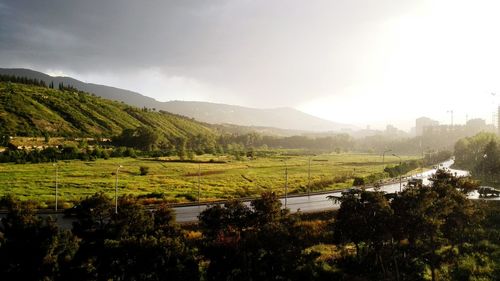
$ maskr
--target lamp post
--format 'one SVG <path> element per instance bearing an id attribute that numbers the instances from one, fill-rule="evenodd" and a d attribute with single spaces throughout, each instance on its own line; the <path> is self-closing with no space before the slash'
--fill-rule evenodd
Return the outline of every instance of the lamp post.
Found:
<path id="1" fill-rule="evenodd" d="M 308 191 L 307 189 L 308 199 L 310 196 L 310 191 L 311 187 L 310 189 L 311 173 L 311 157 L 312 159 L 311 155 L 309 158 L 308 165 Z"/>
<path id="2" fill-rule="evenodd" d="M 398 158 L 399 158 L 399 175 L 400 173 L 399 177 L 400 193 L 402 190 L 402 177 L 400 169 L 401 169 L 401 163 L 402 165 L 401 157 L 395 154 L 391 154 L 394 156 Z"/>
<path id="3" fill-rule="evenodd" d="M 119 213 L 118 212 L 118 199 L 117 195 L 118 187 L 118 175 L 119 169 L 123 167 L 122 165 L 119 165 L 116 170 L 115 177 L 115 214 Z"/>
<path id="4" fill-rule="evenodd" d="M 393 150 L 390 149 L 388 150 L 383 151 L 383 165 L 385 162 L 385 155 L 387 152 L 391 152 Z"/>
<path id="5" fill-rule="evenodd" d="M 197 194 L 198 200 L 198 206 L 200 206 L 200 202 L 201 186 L 201 166 L 199 163 L 198 168 L 198 196 Z"/>
<path id="6" fill-rule="evenodd" d="M 53 164 L 53 165 L 55 168 L 55 210 L 57 213 L 58 209 L 58 167 L 56 163 Z"/>
<path id="7" fill-rule="evenodd" d="M 287 207 L 287 203 L 288 187 L 288 168 L 286 160 L 284 160 L 285 168 L 285 208 Z"/>

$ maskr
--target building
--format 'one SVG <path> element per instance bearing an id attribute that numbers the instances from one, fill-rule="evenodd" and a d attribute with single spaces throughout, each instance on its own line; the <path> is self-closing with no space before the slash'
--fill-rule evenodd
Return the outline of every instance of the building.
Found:
<path id="1" fill-rule="evenodd" d="M 477 118 L 478 119 L 471 119 L 467 121 L 465 128 L 467 134 L 470 135 L 474 135 L 480 132 L 484 131 L 488 131 L 488 127 L 485 120 Z"/>
<path id="2" fill-rule="evenodd" d="M 425 126 L 426 127 L 434 127 L 439 125 L 439 122 L 434 120 L 427 117 L 421 117 L 417 119 L 416 120 L 415 124 L 416 124 L 415 128 L 415 132 L 416 136 L 420 136 L 423 134 Z"/>

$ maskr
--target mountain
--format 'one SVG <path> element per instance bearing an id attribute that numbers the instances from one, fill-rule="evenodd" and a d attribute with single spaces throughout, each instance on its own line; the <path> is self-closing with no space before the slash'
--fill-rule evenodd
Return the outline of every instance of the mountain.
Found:
<path id="1" fill-rule="evenodd" d="M 163 103 L 162 109 L 174 113 L 188 116 L 208 123 L 217 124 L 223 124 L 225 123 L 245 126 L 268 127 L 272 127 L 290 130 L 307 131 L 339 131 L 343 129 L 353 128 L 353 126 L 332 122 L 313 116 L 292 108 L 259 109 L 232 105 L 214 103 L 190 101 L 171 101 Z"/>
<path id="2" fill-rule="evenodd" d="M 134 107 L 120 102 L 104 99 L 84 92 L 72 90 L 60 90 L 26 84 L 4 82 L 0 82 L 0 135 L 39 136 L 46 134 L 53 136 L 89 137 L 93 136 L 108 137 L 120 134 L 124 129 L 131 129 L 141 126 L 152 127 L 172 143 L 179 137 L 188 138 L 201 136 L 212 138 L 216 136 L 215 130 L 191 119 L 162 111 L 158 112 Z"/>
<path id="3" fill-rule="evenodd" d="M 122 101 L 130 105 L 140 107 L 157 108 L 159 107 L 155 107 L 159 102 L 152 98 L 147 97 L 135 92 L 118 88 L 96 84 L 90 83 L 86 83 L 70 77 L 51 76 L 44 73 L 28 69 L 18 68 L 0 68 L 0 75 L 8 75 L 20 77 L 25 77 L 44 81 L 47 85 L 53 82 L 56 86 L 60 83 L 66 85 L 70 85 L 81 91 L 92 93 L 103 98 L 111 100 Z"/>
<path id="4" fill-rule="evenodd" d="M 39 72 L 28 69 L 14 69 L 0 68 L 0 74 L 31 78 L 45 81 L 46 85 L 52 82 L 56 85 L 60 83 L 73 86 L 82 91 L 93 93 L 98 96 L 111 100 L 122 101 L 130 105 L 141 107 L 154 108 L 193 118 L 200 121 L 215 124 L 230 124 L 246 126 L 267 127 L 272 127 L 290 130 L 307 131 L 339 131 L 343 129 L 354 129 L 352 125 L 336 123 L 313 116 L 292 108 L 284 108 L 262 109 L 215 103 L 191 101 L 177 101 L 161 102 L 132 91 L 101 85 L 83 82 L 69 77 L 55 77 Z"/>

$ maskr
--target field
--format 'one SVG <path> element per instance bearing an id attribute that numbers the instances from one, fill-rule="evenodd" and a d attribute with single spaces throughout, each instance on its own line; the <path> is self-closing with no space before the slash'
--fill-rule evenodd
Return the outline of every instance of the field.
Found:
<path id="1" fill-rule="evenodd" d="M 101 190 L 113 197 L 117 168 L 122 165 L 118 173 L 118 191 L 120 195 L 125 194 L 141 195 L 145 197 L 161 197 L 171 202 L 186 202 L 198 200 L 198 180 L 200 180 L 201 201 L 256 196 L 265 191 L 273 191 L 283 195 L 285 183 L 285 159 L 288 167 L 288 181 L 289 193 L 307 192 L 309 185 L 312 190 L 343 188 L 352 185 L 353 177 L 358 176 L 364 177 L 382 172 L 386 164 L 396 164 L 400 161 L 394 156 L 386 156 L 384 166 L 380 155 L 362 154 L 327 154 L 311 157 L 310 184 L 308 184 L 309 156 L 276 154 L 268 157 L 258 157 L 252 160 L 237 161 L 227 156 L 216 157 L 211 155 L 200 156 L 195 159 L 203 163 L 174 162 L 170 159 L 132 158 L 115 158 L 86 162 L 78 160 L 57 162 L 59 197 L 60 202 L 66 202 L 65 207 L 71 206 L 71 203 Z M 31 199 L 51 205 L 54 200 L 56 167 L 51 163 L 39 164 L 0 164 L 0 195 L 13 194 L 25 199 Z M 147 175 L 140 175 L 140 167 L 149 167 Z M 417 157 L 405 156 L 402 160 L 413 159 Z"/>

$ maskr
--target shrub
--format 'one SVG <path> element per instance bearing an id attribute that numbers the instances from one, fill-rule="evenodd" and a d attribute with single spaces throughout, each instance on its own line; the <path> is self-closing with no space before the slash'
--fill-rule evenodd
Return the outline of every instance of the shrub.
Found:
<path id="1" fill-rule="evenodd" d="M 140 175 L 143 176 L 148 174 L 149 172 L 149 167 L 145 166 L 140 166 Z"/>

